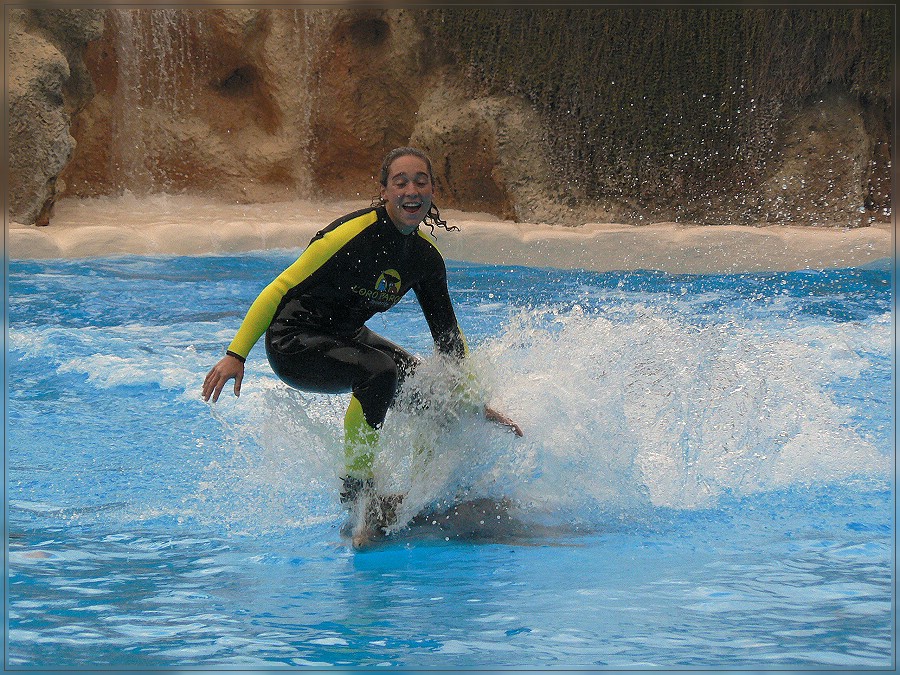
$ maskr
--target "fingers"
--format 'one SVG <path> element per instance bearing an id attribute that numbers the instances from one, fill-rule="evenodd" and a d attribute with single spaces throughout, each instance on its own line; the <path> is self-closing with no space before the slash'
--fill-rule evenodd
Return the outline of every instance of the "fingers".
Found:
<path id="1" fill-rule="evenodd" d="M 243 364 L 239 362 L 231 357 L 226 357 L 212 368 L 208 373 L 204 381 L 202 389 L 202 393 L 204 401 L 208 402 L 211 397 L 213 403 L 217 402 L 222 391 L 226 383 L 231 379 L 235 379 L 234 390 L 235 395 L 239 397 L 244 371 Z"/>
<path id="2" fill-rule="evenodd" d="M 226 380 L 222 380 L 218 370 L 218 365 L 209 371 L 204 381 L 202 392 L 204 401 L 209 401 L 211 396 L 214 403 L 217 401 L 222 388 Z"/>
<path id="3" fill-rule="evenodd" d="M 204 381 L 202 390 L 202 394 L 204 401 L 208 401 L 214 387 L 213 380 L 213 373 L 211 370 L 207 375 Z"/>
<path id="4" fill-rule="evenodd" d="M 496 422 L 509 428 L 519 437 L 523 437 L 525 435 L 519 425 L 509 418 L 493 409 L 486 406 L 485 409 L 485 416 L 488 420 Z"/>
<path id="5" fill-rule="evenodd" d="M 217 382 L 213 390 L 212 401 L 215 404 L 218 400 L 225 383 L 228 380 L 221 380 Z"/>
<path id="6" fill-rule="evenodd" d="M 499 420 L 501 424 L 508 427 L 514 432 L 517 437 L 523 437 L 524 435 L 522 430 L 518 424 L 508 418 L 504 418 L 503 420 Z"/>
<path id="7" fill-rule="evenodd" d="M 517 437 L 523 437 L 524 433 L 519 425 L 511 419 L 507 418 L 504 423 L 508 427 L 512 430 Z"/>
<path id="8" fill-rule="evenodd" d="M 214 368 L 207 375 L 204 381 L 202 391 L 203 400 L 208 402 L 213 391 L 215 386 L 214 381 Z"/>
<path id="9" fill-rule="evenodd" d="M 217 402 L 222 389 L 227 379 L 222 379 L 214 368 L 207 376 L 206 380 L 204 381 L 203 394 L 204 401 L 208 402 L 212 396 L 212 402 Z"/>

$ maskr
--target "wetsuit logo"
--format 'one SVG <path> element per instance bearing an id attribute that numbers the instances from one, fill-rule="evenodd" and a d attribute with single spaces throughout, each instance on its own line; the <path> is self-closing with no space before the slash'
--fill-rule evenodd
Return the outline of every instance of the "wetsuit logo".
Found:
<path id="1" fill-rule="evenodd" d="M 396 270 L 388 269 L 383 272 L 378 278 L 376 282 L 375 289 L 378 291 L 385 292 L 394 295 L 400 293 L 401 279 L 399 274 Z"/>
<path id="2" fill-rule="evenodd" d="M 382 309 L 386 309 L 392 306 L 399 301 L 401 294 L 401 279 L 399 274 L 396 270 L 390 269 L 382 272 L 376 281 L 374 289 L 361 287 L 356 285 L 352 286 L 351 290 L 355 293 L 370 301 Z"/>

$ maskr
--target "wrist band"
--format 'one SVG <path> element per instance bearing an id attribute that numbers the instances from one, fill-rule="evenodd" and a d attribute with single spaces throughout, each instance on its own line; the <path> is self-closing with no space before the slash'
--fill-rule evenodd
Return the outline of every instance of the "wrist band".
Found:
<path id="1" fill-rule="evenodd" d="M 226 355 L 228 355 L 238 359 L 241 363 L 245 363 L 246 359 L 242 356 L 230 350 L 226 350 Z"/>

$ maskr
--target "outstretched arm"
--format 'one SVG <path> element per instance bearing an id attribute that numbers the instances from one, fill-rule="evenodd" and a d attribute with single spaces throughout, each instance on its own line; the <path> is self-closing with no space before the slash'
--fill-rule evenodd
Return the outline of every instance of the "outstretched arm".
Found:
<path id="1" fill-rule="evenodd" d="M 286 293 L 317 270 L 339 246 L 340 240 L 335 245 L 321 238 L 313 241 L 293 264 L 285 270 L 260 293 L 251 305 L 235 337 L 228 348 L 227 353 L 208 373 L 203 384 L 203 400 L 216 402 L 225 384 L 231 379 L 235 379 L 234 394 L 239 397 L 244 370 L 244 359 L 271 323 L 279 305 Z"/>
<path id="2" fill-rule="evenodd" d="M 518 437 L 523 437 L 523 433 L 519 425 L 506 416 L 487 406 L 485 406 L 484 413 L 487 420 L 497 423 L 510 428 Z"/>
<path id="3" fill-rule="evenodd" d="M 244 372 L 244 362 L 238 358 L 229 354 L 224 357 L 210 370 L 205 379 L 202 390 L 204 401 L 209 401 L 211 395 L 213 403 L 217 401 L 222 390 L 226 383 L 231 379 L 235 379 L 234 390 L 235 396 L 239 396 Z"/>

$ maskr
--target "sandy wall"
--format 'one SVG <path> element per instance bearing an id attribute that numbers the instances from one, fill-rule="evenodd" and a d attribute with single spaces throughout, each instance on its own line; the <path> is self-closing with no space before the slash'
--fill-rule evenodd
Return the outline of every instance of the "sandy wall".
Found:
<path id="1" fill-rule="evenodd" d="M 655 269 L 671 272 L 698 273 L 814 269 L 857 266 L 894 255 L 893 224 L 861 228 L 837 228 L 706 226 L 663 223 L 641 226 L 605 223 L 571 227 L 503 220 L 487 214 L 447 210 L 442 215 L 460 232 L 437 232 L 437 243 L 447 259 L 486 263 L 605 270 Z M 40 227 L 11 223 L 7 232 L 6 250 L 11 259 L 35 259 L 121 255 L 191 255 L 273 249 L 302 249 L 316 231 L 338 216 L 368 204 L 362 201 L 334 202 L 297 201 L 248 205 L 216 203 L 192 197 L 161 196 L 141 199 L 129 197 L 61 201 L 53 225 Z"/>

